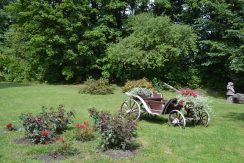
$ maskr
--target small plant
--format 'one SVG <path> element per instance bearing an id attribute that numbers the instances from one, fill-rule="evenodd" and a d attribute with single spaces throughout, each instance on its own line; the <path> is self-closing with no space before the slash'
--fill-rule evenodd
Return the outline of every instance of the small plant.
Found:
<path id="1" fill-rule="evenodd" d="M 107 130 L 107 126 L 106 123 L 110 120 L 112 116 L 111 114 L 107 112 L 101 111 L 100 112 L 95 109 L 97 108 L 92 108 L 88 110 L 90 114 L 90 116 L 94 121 L 95 127 L 94 127 L 96 131 L 103 132 L 105 130 Z"/>
<path id="2" fill-rule="evenodd" d="M 76 140 L 78 140 L 84 142 L 90 141 L 94 139 L 93 129 L 92 129 L 87 121 L 83 121 L 85 122 L 83 124 L 79 123 L 77 123 L 75 124 L 76 130 L 75 129 Z"/>
<path id="3" fill-rule="evenodd" d="M 80 153 L 79 152 L 74 146 L 73 148 L 73 142 L 69 141 L 67 141 L 63 138 L 65 137 L 61 137 L 57 139 L 56 140 L 56 147 L 55 145 L 50 153 L 51 156 L 56 157 L 61 154 L 61 155 L 66 156 L 72 156 Z"/>
<path id="4" fill-rule="evenodd" d="M 146 98 L 152 96 L 152 91 L 146 88 L 137 87 L 135 88 L 134 88 L 128 92 L 133 95 L 137 95 L 143 98 Z"/>
<path id="5" fill-rule="evenodd" d="M 95 117 L 96 117 L 95 122 L 99 132 L 101 135 L 101 147 L 103 150 L 112 149 L 125 149 L 130 148 L 133 144 L 133 139 L 136 135 L 136 124 L 134 120 L 129 117 L 125 118 L 120 114 L 113 116 L 111 114 L 103 112 L 95 112 L 97 113 Z M 95 115 L 91 115 L 92 118 Z"/>
<path id="6" fill-rule="evenodd" d="M 13 126 L 12 123 L 9 123 L 5 125 L 7 130 L 11 131 L 15 131 L 16 130 Z"/>
<path id="7" fill-rule="evenodd" d="M 47 108 L 43 107 L 42 112 L 36 115 L 34 115 L 31 113 L 22 113 L 20 116 L 21 121 L 24 128 L 26 137 L 30 139 L 36 144 L 40 143 L 41 144 L 47 144 L 51 143 L 55 139 L 56 135 L 61 133 L 67 129 L 68 124 L 69 124 L 71 119 L 74 115 L 73 112 L 64 113 L 66 112 L 61 104 L 57 109 L 57 111 L 54 111 L 51 107 L 49 111 Z"/>
<path id="8" fill-rule="evenodd" d="M 137 80 L 135 80 L 127 81 L 122 89 L 123 92 L 127 92 L 136 87 L 140 87 L 150 89 L 154 88 L 153 87 L 152 83 L 145 78 Z"/>
<path id="9" fill-rule="evenodd" d="M 104 79 L 95 80 L 91 78 L 89 78 L 84 84 L 81 88 L 79 92 L 80 93 L 87 94 L 104 95 L 109 94 L 113 94 L 114 88 L 114 87 L 109 84 L 108 80 Z"/>

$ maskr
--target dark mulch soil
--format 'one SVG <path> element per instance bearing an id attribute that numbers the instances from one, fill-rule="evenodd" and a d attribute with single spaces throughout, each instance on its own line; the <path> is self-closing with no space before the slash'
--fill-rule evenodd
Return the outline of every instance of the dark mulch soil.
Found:
<path id="1" fill-rule="evenodd" d="M 137 152 L 137 150 L 113 150 L 111 149 L 104 152 L 104 153 L 110 157 L 114 159 L 118 159 L 121 158 L 134 156 Z"/>
<path id="2" fill-rule="evenodd" d="M 16 144 L 20 144 L 29 145 L 33 145 L 34 143 L 29 140 L 25 138 L 16 138 L 18 139 L 14 139 L 13 142 Z"/>
<path id="3" fill-rule="evenodd" d="M 49 163 L 55 161 L 61 161 L 66 159 L 66 158 L 63 154 L 55 152 L 54 153 L 50 153 L 42 154 L 37 157 L 38 160 L 43 161 L 46 163 Z"/>

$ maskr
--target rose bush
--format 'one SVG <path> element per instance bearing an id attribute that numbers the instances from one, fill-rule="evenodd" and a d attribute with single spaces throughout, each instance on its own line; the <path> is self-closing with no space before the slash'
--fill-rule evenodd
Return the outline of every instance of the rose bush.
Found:
<path id="1" fill-rule="evenodd" d="M 105 112 L 99 112 L 94 108 L 93 108 L 89 110 L 90 114 L 91 117 L 94 118 L 95 126 L 97 130 L 101 135 L 101 149 L 105 150 L 110 149 L 127 149 L 131 147 L 134 143 L 133 139 L 136 135 L 136 131 L 137 127 L 136 122 L 130 117 L 126 118 L 122 115 L 121 114 L 117 114 L 113 116 L 109 113 Z"/>
<path id="2" fill-rule="evenodd" d="M 55 111 L 54 108 L 52 108 L 48 109 L 44 107 L 42 108 L 42 112 L 36 115 L 34 115 L 31 113 L 23 113 L 20 115 L 20 119 L 25 130 L 25 133 L 26 137 L 30 139 L 36 144 L 40 143 L 41 144 L 47 144 L 52 142 L 57 135 L 63 132 L 68 128 L 68 124 L 72 123 L 71 122 L 71 118 L 75 116 L 74 115 L 73 112 L 66 112 L 61 104 Z"/>

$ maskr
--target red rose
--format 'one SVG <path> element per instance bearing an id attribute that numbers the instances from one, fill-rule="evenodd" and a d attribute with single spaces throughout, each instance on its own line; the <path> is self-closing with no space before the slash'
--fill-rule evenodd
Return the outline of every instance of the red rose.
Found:
<path id="1" fill-rule="evenodd" d="M 84 121 L 84 125 L 86 126 L 90 126 L 89 125 L 87 121 Z"/>
<path id="2" fill-rule="evenodd" d="M 8 128 L 12 128 L 12 124 L 11 123 L 7 123 L 9 124 L 6 124 L 7 129 Z"/>
<path id="3" fill-rule="evenodd" d="M 44 131 L 42 132 L 42 136 L 47 136 L 49 133 L 50 132 Z"/>
<path id="4" fill-rule="evenodd" d="M 47 145 L 48 143 L 49 142 L 44 142 L 44 145 Z"/>
<path id="5" fill-rule="evenodd" d="M 75 126 L 78 128 L 80 128 L 81 124 L 80 123 L 76 123 Z"/>
<path id="6" fill-rule="evenodd" d="M 86 127 L 83 125 L 81 125 L 80 128 L 84 129 Z"/>

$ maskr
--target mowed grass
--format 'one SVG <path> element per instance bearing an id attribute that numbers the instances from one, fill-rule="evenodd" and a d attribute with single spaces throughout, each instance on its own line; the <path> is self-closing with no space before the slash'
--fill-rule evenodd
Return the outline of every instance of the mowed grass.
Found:
<path id="1" fill-rule="evenodd" d="M 140 146 L 135 157 L 124 158 L 115 160 L 100 152 L 96 152 L 99 145 L 99 137 L 94 141 L 86 143 L 75 143 L 74 145 L 81 153 L 62 162 L 133 162 L 137 163 L 166 162 L 222 162 L 244 162 L 244 105 L 232 104 L 227 103 L 223 98 L 210 97 L 214 111 L 214 115 L 212 115 L 210 126 L 206 128 L 201 126 L 189 126 L 185 129 L 181 129 L 176 127 L 169 127 L 167 124 L 167 115 L 148 120 L 140 120 L 138 123 L 138 135 L 136 141 Z M 88 108 L 95 107 L 100 110 L 104 110 L 112 112 L 116 112 L 126 97 L 118 86 L 114 94 L 110 95 L 86 95 L 78 93 L 79 87 L 71 85 L 22 84 L 4 83 L 0 83 L 0 162 L 40 162 L 35 158 L 39 154 L 49 152 L 56 144 L 46 145 L 24 145 L 14 144 L 13 139 L 24 137 L 24 131 L 8 132 L 4 129 L 6 123 L 12 123 L 16 126 L 21 127 L 18 116 L 23 112 L 31 112 L 36 113 L 41 110 L 41 106 L 56 107 L 60 104 L 63 104 L 67 110 L 73 110 L 76 114 L 75 122 L 86 120 L 92 123 L 87 110 Z M 171 92 L 164 92 L 164 96 L 168 99 L 176 95 Z"/>

